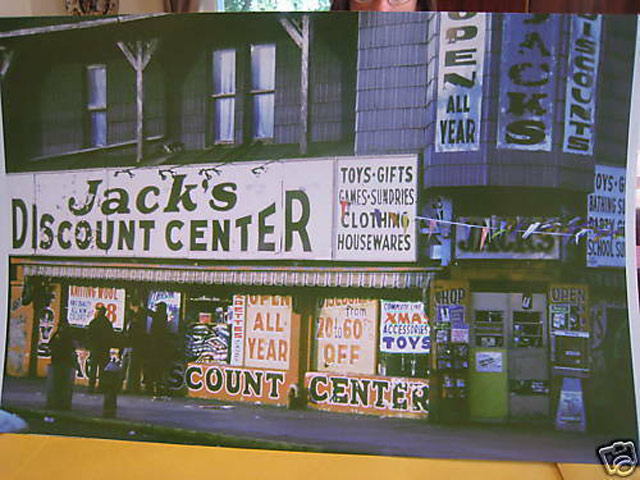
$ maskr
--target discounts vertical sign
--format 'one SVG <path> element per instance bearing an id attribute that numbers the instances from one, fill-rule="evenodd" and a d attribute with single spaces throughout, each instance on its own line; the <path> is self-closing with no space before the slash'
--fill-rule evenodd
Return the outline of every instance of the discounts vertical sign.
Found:
<path id="1" fill-rule="evenodd" d="M 375 359 L 378 306 L 378 300 L 354 299 L 332 299 L 324 299 L 318 313 L 315 325 L 315 365 L 317 371 L 344 373 L 375 374 Z"/>
<path id="2" fill-rule="evenodd" d="M 437 130 L 435 148 L 437 152 L 474 151 L 479 149 L 479 141 L 482 103 L 483 77 L 485 50 L 485 35 L 487 19 L 487 14 L 457 12 L 441 14 L 439 69 L 438 77 Z"/>
<path id="3" fill-rule="evenodd" d="M 587 267 L 625 267 L 625 239 L 624 235 L 625 221 L 625 169 L 621 167 L 615 167 L 596 165 L 594 179 L 594 191 L 588 197 L 588 207 L 589 225 L 591 229 L 587 243 Z"/>
<path id="4" fill-rule="evenodd" d="M 569 153 L 593 155 L 597 83 L 600 48 L 601 15 L 571 15 L 571 38 L 566 96 L 563 151 Z"/>

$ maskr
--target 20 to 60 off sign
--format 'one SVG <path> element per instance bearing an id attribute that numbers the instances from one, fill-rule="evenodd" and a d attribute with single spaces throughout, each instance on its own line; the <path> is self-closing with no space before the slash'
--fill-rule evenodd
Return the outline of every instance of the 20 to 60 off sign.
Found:
<path id="1" fill-rule="evenodd" d="M 373 373 L 375 366 L 375 337 L 377 318 L 377 300 L 347 299 L 325 299 L 319 311 L 315 324 L 315 361 L 317 370 L 329 372 Z"/>

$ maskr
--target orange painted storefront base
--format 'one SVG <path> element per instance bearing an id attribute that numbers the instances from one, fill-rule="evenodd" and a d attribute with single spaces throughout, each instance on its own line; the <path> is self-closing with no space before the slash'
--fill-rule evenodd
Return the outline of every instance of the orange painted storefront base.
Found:
<path id="1" fill-rule="evenodd" d="M 307 394 L 307 407 L 316 409 L 347 413 L 353 413 L 412 418 L 428 418 L 429 381 L 425 379 L 356 375 L 348 375 L 314 372 L 305 374 L 305 387 Z"/>
<path id="2" fill-rule="evenodd" d="M 226 401 L 237 401 L 284 406 L 288 405 L 290 391 L 294 382 L 295 377 L 290 372 L 284 371 L 239 367 L 217 364 L 200 364 L 192 363 L 187 366 L 185 373 L 185 380 L 189 397 L 205 398 Z"/>

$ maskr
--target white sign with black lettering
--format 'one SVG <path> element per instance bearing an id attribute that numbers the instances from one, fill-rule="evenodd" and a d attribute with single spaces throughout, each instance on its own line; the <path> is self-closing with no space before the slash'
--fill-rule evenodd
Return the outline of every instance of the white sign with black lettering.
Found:
<path id="1" fill-rule="evenodd" d="M 616 167 L 596 165 L 594 179 L 594 192 L 588 196 L 588 208 L 589 224 L 595 232 L 590 234 L 587 243 L 587 267 L 625 267 L 625 239 L 624 235 L 625 221 L 625 169 L 621 167 Z M 605 234 L 608 230 L 611 234 Z"/>
<path id="2" fill-rule="evenodd" d="M 338 160 L 336 166 L 336 195 L 334 199 L 334 223 L 335 227 L 334 256 L 335 260 L 360 261 L 401 261 L 411 262 L 416 260 L 416 230 L 418 165 L 416 155 L 409 156 L 360 158 L 356 161 L 346 158 Z"/>
<path id="3" fill-rule="evenodd" d="M 601 15 L 571 15 L 571 38 L 567 84 L 566 89 L 563 152 L 587 155 L 593 155 L 597 83 L 600 48 Z"/>
<path id="4" fill-rule="evenodd" d="M 485 47 L 486 14 L 454 12 L 441 15 L 437 115 L 436 123 L 437 127 L 435 147 L 437 152 L 474 151 L 479 149 L 479 141 L 481 118 L 483 78 Z"/>

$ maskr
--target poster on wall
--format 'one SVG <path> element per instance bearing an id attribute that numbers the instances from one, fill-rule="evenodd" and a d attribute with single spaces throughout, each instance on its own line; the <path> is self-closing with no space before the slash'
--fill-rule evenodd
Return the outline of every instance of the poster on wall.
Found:
<path id="1" fill-rule="evenodd" d="M 503 373 L 503 352 L 496 352 L 484 351 L 482 352 L 476 352 L 476 372 L 483 373 Z"/>
<path id="2" fill-rule="evenodd" d="M 601 15 L 572 15 L 570 19 L 571 31 L 565 107 L 563 151 L 569 153 L 587 155 L 592 155 L 594 146 L 596 106 L 596 96 L 600 51 Z"/>
<path id="3" fill-rule="evenodd" d="M 424 354 L 430 352 L 430 329 L 429 320 L 426 314 L 424 304 L 420 302 L 405 302 L 380 300 L 381 313 L 379 343 L 379 352 L 386 353 Z"/>
<path id="4" fill-rule="evenodd" d="M 149 293 L 147 305 L 147 309 L 154 311 L 158 308 L 158 304 L 162 302 L 166 305 L 167 321 L 171 332 L 177 332 L 179 327 L 181 306 L 181 293 L 173 291 L 153 291 Z M 148 317 L 147 326 L 147 331 L 150 331 L 151 327 L 151 317 Z"/>
<path id="5" fill-rule="evenodd" d="M 314 326 L 315 354 L 314 362 L 316 371 L 326 372 L 374 374 L 376 365 L 376 335 L 378 320 L 378 301 L 365 299 L 325 298 L 321 303 Z"/>
<path id="6" fill-rule="evenodd" d="M 504 15 L 501 56 L 497 147 L 504 149 L 539 151 L 551 151 L 554 127 L 553 123 L 556 92 L 556 72 L 555 65 L 558 60 L 558 51 L 561 15 L 537 14 Z"/>
<path id="7" fill-rule="evenodd" d="M 417 156 L 408 156 L 348 159 L 338 159 L 336 166 L 336 192 L 334 212 L 334 224 L 336 228 L 334 247 L 336 260 L 357 261 L 416 261 L 416 221 L 418 198 L 418 167 Z"/>
<path id="8" fill-rule="evenodd" d="M 437 129 L 435 147 L 436 152 L 478 151 L 480 142 L 485 51 L 486 26 L 490 16 L 483 13 L 470 13 L 450 12 L 440 16 L 440 49 L 439 53 L 436 121 Z"/>
<path id="9" fill-rule="evenodd" d="M 275 295 L 246 295 L 246 304 L 245 337 L 244 344 L 244 367 L 263 368 L 281 370 L 289 370 L 291 354 L 292 311 L 292 297 Z"/>
<path id="10" fill-rule="evenodd" d="M 105 314 L 112 324 L 114 329 L 121 330 L 124 328 L 125 314 L 125 289 L 102 287 L 98 287 L 76 286 L 72 285 L 68 287 L 67 317 L 70 325 L 74 326 L 87 327 L 94 317 L 98 306 L 104 306 L 106 310 Z"/>
<path id="11" fill-rule="evenodd" d="M 626 175 L 625 168 L 596 165 L 594 180 L 594 192 L 588 195 L 587 203 L 589 226 L 593 229 L 610 233 L 589 233 L 587 241 L 587 267 L 625 267 L 625 215 Z"/>

